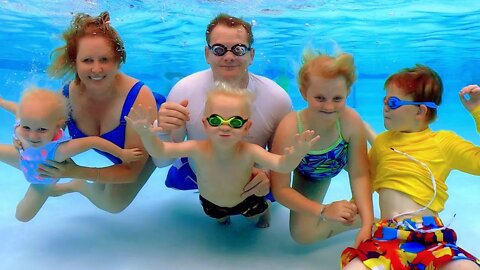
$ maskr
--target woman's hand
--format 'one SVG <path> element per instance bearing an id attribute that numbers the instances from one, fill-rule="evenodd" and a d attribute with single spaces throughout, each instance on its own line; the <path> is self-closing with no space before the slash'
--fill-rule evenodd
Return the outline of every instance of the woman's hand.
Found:
<path id="1" fill-rule="evenodd" d="M 49 160 L 46 161 L 46 164 L 43 164 L 39 165 L 38 172 L 41 177 L 54 178 L 75 178 L 75 169 L 79 167 L 78 166 L 72 159 L 67 159 L 66 161 L 60 162 Z"/>

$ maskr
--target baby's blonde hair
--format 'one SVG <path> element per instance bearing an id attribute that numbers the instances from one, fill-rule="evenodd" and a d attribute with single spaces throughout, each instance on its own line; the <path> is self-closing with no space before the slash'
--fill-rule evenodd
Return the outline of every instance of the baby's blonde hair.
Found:
<path id="1" fill-rule="evenodd" d="M 216 81 L 214 87 L 207 94 L 207 100 L 206 98 L 205 108 L 207 108 L 210 104 L 212 97 L 219 95 L 222 95 L 236 97 L 243 99 L 245 103 L 245 107 L 249 116 L 251 112 L 252 103 L 255 97 L 253 92 L 246 88 L 239 88 L 225 82 Z"/>
<path id="2" fill-rule="evenodd" d="M 21 106 L 24 101 L 28 100 L 32 100 L 36 102 L 44 104 L 48 104 L 48 106 L 57 117 L 58 115 L 58 120 L 64 122 L 68 119 L 69 115 L 69 105 L 68 101 L 61 93 L 52 91 L 50 90 L 36 87 L 32 87 L 25 90 L 21 96 L 19 105 Z"/>

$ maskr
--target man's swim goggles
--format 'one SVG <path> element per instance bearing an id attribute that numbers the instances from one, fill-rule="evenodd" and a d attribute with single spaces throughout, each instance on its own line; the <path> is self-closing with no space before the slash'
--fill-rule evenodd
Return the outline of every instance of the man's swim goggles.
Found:
<path id="1" fill-rule="evenodd" d="M 438 108 L 438 104 L 437 106 L 434 102 L 418 102 L 408 101 L 402 100 L 397 97 L 393 96 L 392 96 L 387 99 L 384 100 L 386 106 L 387 105 L 390 109 L 394 110 L 402 106 L 407 105 L 424 105 L 430 108 L 434 109 Z"/>
<path id="2" fill-rule="evenodd" d="M 234 55 L 238 56 L 242 56 L 246 54 L 247 52 L 251 50 L 251 48 L 244 44 L 237 44 L 232 46 L 231 49 L 227 49 L 226 45 L 220 44 L 214 44 L 212 45 L 208 45 L 209 50 L 215 55 L 217 56 L 221 56 L 225 55 L 228 51 L 231 51 Z"/>
<path id="3" fill-rule="evenodd" d="M 221 125 L 226 124 L 232 128 L 237 129 L 241 128 L 248 120 L 249 119 L 243 119 L 242 117 L 238 116 L 234 116 L 230 118 L 227 120 L 224 119 L 220 116 L 216 114 L 212 114 L 211 116 L 207 117 L 207 121 L 211 127 L 217 127 Z"/>

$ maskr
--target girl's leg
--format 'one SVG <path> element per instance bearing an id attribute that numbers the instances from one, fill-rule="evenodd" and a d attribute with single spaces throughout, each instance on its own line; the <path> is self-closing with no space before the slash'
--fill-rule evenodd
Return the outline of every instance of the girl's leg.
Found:
<path id="1" fill-rule="evenodd" d="M 360 227 L 360 220 L 358 217 L 355 223 L 349 226 L 344 225 L 339 222 L 324 220 L 309 214 L 299 213 L 294 211 L 290 211 L 290 232 L 293 239 L 297 242 L 303 244 L 310 244 L 320 240 L 326 239 L 332 236 L 348 230 L 356 229 Z M 293 178 L 293 188 L 306 197 L 317 202 L 323 202 L 331 180 L 327 179 L 315 182 L 307 180 L 301 173 L 294 171 Z"/>
<path id="2" fill-rule="evenodd" d="M 19 221 L 26 222 L 30 221 L 38 212 L 44 204 L 48 198 L 51 190 L 54 185 L 49 185 L 31 184 L 28 189 L 24 197 L 17 206 L 16 211 L 16 217 Z"/>

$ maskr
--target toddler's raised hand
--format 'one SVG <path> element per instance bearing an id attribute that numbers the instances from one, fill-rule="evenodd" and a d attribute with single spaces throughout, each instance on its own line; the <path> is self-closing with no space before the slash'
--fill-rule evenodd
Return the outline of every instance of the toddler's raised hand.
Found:
<path id="1" fill-rule="evenodd" d="M 319 134 L 315 136 L 315 132 L 312 130 L 305 130 L 300 134 L 296 133 L 294 143 L 292 146 L 285 148 L 286 154 L 305 156 L 308 152 L 320 138 Z"/>
<path id="2" fill-rule="evenodd" d="M 149 111 L 153 109 L 150 107 L 146 109 L 140 104 L 139 105 L 132 108 L 131 109 L 128 115 L 129 116 L 125 116 L 125 119 L 131 126 L 140 136 L 147 135 L 154 131 L 151 126 L 151 119 L 149 112 Z"/>

